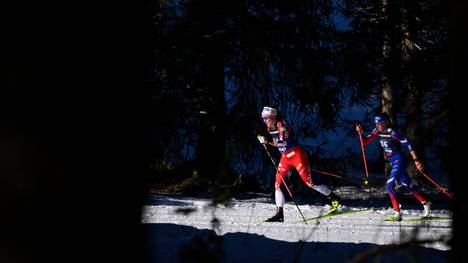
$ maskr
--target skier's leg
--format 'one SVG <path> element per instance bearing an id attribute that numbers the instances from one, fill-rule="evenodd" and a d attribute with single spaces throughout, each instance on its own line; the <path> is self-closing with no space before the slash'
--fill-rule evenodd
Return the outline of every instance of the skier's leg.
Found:
<path id="1" fill-rule="evenodd" d="M 281 190 L 275 189 L 275 203 L 277 207 L 283 207 L 285 202 L 285 198 L 284 195 Z"/>
<path id="2" fill-rule="evenodd" d="M 390 161 L 391 168 L 390 177 L 387 181 L 386 188 L 386 189 L 389 194 L 391 200 L 392 206 L 395 212 L 395 216 L 392 219 L 396 220 L 401 221 L 401 215 L 400 206 L 397 194 L 394 188 L 396 182 L 397 176 L 400 171 L 400 166 L 401 160 L 398 158 L 391 158 Z"/>
<path id="3" fill-rule="evenodd" d="M 396 179 L 391 173 L 390 178 L 387 180 L 386 189 L 389 194 L 391 200 L 392 206 L 395 211 L 400 211 L 399 204 L 399 202 L 397 194 L 394 188 L 395 186 L 395 179 Z"/>
<path id="4" fill-rule="evenodd" d="M 406 172 L 406 166 L 401 170 L 401 174 L 399 174 L 398 179 L 401 184 L 408 188 L 412 195 L 420 202 L 423 207 L 424 210 L 423 217 L 425 217 L 429 216 L 430 212 L 430 202 L 427 201 L 421 193 L 418 188 L 417 185 L 411 183 L 411 181 L 408 176 Z"/>
<path id="5" fill-rule="evenodd" d="M 278 166 L 276 175 L 275 186 L 275 197 L 276 211 L 275 215 L 265 221 L 270 222 L 282 222 L 284 221 L 284 217 L 283 208 L 285 202 L 285 198 L 280 188 L 281 184 L 284 180 L 288 172 L 291 168 L 291 167 L 284 158 L 285 157 L 282 157 Z"/>
<path id="6" fill-rule="evenodd" d="M 325 185 L 321 184 L 316 186 L 311 179 L 311 174 L 310 165 L 306 153 L 301 147 L 297 152 L 295 157 L 293 160 L 293 163 L 301 178 L 306 185 L 324 195 L 330 202 L 333 211 L 337 209 L 339 205 L 338 197 Z"/>
<path id="7" fill-rule="evenodd" d="M 411 183 L 411 182 L 407 176 L 406 174 L 401 174 L 398 180 L 403 186 L 404 186 L 408 188 L 408 189 L 415 198 L 423 204 L 426 203 L 426 200 L 420 192 L 417 186 Z"/>
<path id="8" fill-rule="evenodd" d="M 288 162 L 286 158 L 285 157 L 281 157 L 277 170 L 277 172 L 275 178 L 275 193 L 278 192 L 282 193 L 280 187 L 283 182 L 289 171 L 292 167 Z M 284 195 L 281 194 L 283 202 L 284 205 Z M 281 202 L 281 199 L 278 199 L 279 202 Z M 277 206 L 279 206 L 279 203 L 277 203 Z M 276 193 L 275 196 L 276 198 Z M 281 206 L 282 208 L 282 203 Z"/>

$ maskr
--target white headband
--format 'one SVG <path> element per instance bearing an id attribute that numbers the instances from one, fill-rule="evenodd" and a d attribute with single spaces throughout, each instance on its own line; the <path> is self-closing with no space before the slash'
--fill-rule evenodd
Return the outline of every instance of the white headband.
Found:
<path id="1" fill-rule="evenodd" d="M 262 116 L 277 115 L 277 110 L 271 107 L 267 107 L 265 106 L 262 111 Z"/>

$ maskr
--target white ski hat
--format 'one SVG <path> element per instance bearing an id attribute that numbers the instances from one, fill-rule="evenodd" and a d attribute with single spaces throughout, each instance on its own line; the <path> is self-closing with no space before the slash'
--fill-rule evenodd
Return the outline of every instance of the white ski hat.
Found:
<path id="1" fill-rule="evenodd" d="M 265 106 L 264 108 L 263 106 L 262 114 L 261 112 L 262 117 L 271 116 L 275 116 L 277 115 L 277 111 L 276 109 L 271 107 Z"/>

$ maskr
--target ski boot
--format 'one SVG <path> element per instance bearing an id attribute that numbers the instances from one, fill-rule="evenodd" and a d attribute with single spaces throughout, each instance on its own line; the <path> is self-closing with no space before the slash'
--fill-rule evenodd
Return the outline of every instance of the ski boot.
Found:
<path id="1" fill-rule="evenodd" d="M 331 213 L 335 212 L 338 208 L 340 204 L 340 202 L 339 198 L 336 194 L 332 193 L 331 193 L 326 197 L 329 199 L 331 207 L 330 211 L 327 213 Z"/>
<path id="2" fill-rule="evenodd" d="M 395 215 L 388 218 L 387 220 L 390 221 L 402 221 L 402 213 L 399 211 L 395 211 Z"/>
<path id="3" fill-rule="evenodd" d="M 283 222 L 284 220 L 283 208 L 281 207 L 277 207 L 276 214 L 270 218 L 264 221 L 267 222 Z"/>
<path id="4" fill-rule="evenodd" d="M 423 218 L 424 217 L 429 217 L 431 211 L 430 209 L 431 203 L 427 201 L 423 204 L 422 204 L 424 208 Z"/>

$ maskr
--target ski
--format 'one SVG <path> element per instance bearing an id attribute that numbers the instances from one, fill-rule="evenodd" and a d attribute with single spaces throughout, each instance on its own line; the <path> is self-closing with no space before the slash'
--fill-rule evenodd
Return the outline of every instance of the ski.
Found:
<path id="1" fill-rule="evenodd" d="M 416 218 L 404 218 L 400 221 L 407 222 L 413 222 L 428 221 L 439 220 L 437 221 L 444 220 L 451 220 L 451 218 L 443 217 L 420 217 Z M 387 219 L 384 221 L 395 222 L 399 222 L 399 221 L 391 219 Z"/>
<path id="2" fill-rule="evenodd" d="M 311 217 L 304 219 L 307 221 L 319 219 L 329 217 L 341 215 L 346 214 L 354 213 L 359 212 L 371 211 L 374 209 L 370 208 L 366 208 L 368 209 L 360 209 L 352 210 L 338 211 L 328 212 L 324 214 L 319 215 L 319 216 Z M 305 222 L 302 220 L 300 221 L 296 221 L 295 223 Z"/>

